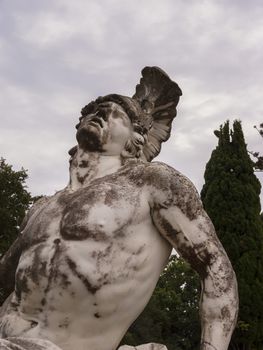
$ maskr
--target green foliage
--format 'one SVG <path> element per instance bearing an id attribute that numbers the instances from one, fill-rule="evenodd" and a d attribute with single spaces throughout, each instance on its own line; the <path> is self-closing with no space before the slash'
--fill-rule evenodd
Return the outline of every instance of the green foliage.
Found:
<path id="1" fill-rule="evenodd" d="M 161 276 L 151 299 L 143 312 L 133 324 L 128 331 L 122 341 L 122 344 L 135 345 L 151 342 L 155 342 L 165 344 L 169 350 L 193 350 L 199 348 L 200 336 L 200 329 L 198 311 L 198 307 L 200 292 L 200 285 L 199 278 L 189 265 L 180 258 L 172 256 L 169 263 Z"/>
<path id="2" fill-rule="evenodd" d="M 254 161 L 254 167 L 255 171 L 263 171 L 263 155 L 258 152 L 248 152 L 253 155 L 252 156 L 256 158 L 256 161 Z M 261 123 L 258 128 L 255 124 L 254 128 L 258 131 L 259 135 L 263 138 L 263 123 Z"/>
<path id="3" fill-rule="evenodd" d="M 202 189 L 201 196 L 205 209 L 213 221 L 218 235 L 232 263 L 238 279 L 240 302 L 240 309 L 238 325 L 232 340 L 232 348 L 245 349 L 262 349 L 263 338 L 263 242 L 262 221 L 260 217 L 260 183 L 254 173 L 253 163 L 248 155 L 240 121 L 234 121 L 233 130 L 229 130 L 229 122 L 225 123 L 215 134 L 219 138 L 218 144 L 206 166 L 205 177 L 205 184 Z"/>
<path id="4" fill-rule="evenodd" d="M 27 177 L 27 172 L 23 169 L 19 171 L 14 171 L 11 166 L 7 164 L 5 160 L 1 157 L 0 162 L 0 256 L 6 251 L 15 239 L 18 233 L 19 227 L 31 202 L 31 197 L 25 187 L 25 181 Z"/>

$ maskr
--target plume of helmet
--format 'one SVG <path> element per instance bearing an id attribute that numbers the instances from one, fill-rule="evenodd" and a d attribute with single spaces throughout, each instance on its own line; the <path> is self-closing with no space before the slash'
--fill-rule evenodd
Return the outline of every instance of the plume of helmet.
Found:
<path id="1" fill-rule="evenodd" d="M 114 102 L 119 104 L 125 111 L 133 123 L 134 130 L 142 135 L 145 139 L 145 143 L 143 149 L 143 153 L 145 160 L 150 161 L 160 153 L 162 142 L 165 142 L 170 136 L 172 122 L 177 113 L 176 108 L 182 92 L 178 85 L 173 81 L 169 77 L 164 71 L 157 67 L 145 67 L 142 71 L 142 77 L 139 83 L 136 87 L 136 91 L 132 98 L 116 94 L 110 94 L 103 97 L 99 97 L 84 107 L 81 111 L 82 117 L 92 113 L 97 109 L 98 104 L 105 102 Z"/>

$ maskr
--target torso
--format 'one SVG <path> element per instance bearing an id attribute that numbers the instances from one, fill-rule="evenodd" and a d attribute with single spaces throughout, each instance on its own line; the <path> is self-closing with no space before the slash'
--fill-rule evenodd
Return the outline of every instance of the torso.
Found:
<path id="1" fill-rule="evenodd" d="M 131 323 L 141 312 L 150 298 L 159 276 L 171 252 L 171 246 L 160 236 L 152 222 L 149 203 L 152 189 L 144 182 L 144 168 L 142 164 L 136 171 L 126 166 L 118 172 L 93 181 L 87 186 L 73 192 L 68 189 L 63 190 L 48 200 L 32 215 L 23 233 L 26 240 L 31 243 L 21 256 L 16 275 L 16 288 L 8 313 L 3 320 L 3 336 L 19 336 L 44 338 L 52 341 L 64 350 L 74 349 L 79 350 L 114 350 Z"/>

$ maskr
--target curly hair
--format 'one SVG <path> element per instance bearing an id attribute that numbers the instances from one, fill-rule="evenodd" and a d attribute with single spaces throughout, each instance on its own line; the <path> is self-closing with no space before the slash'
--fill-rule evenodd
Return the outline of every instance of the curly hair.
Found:
<path id="1" fill-rule="evenodd" d="M 146 141 L 146 135 L 143 136 L 134 130 L 133 133 L 132 137 L 127 141 L 124 147 L 124 149 L 121 153 L 121 158 L 123 163 L 128 159 L 133 158 L 142 159 L 144 158 L 143 151 L 143 147 Z"/>

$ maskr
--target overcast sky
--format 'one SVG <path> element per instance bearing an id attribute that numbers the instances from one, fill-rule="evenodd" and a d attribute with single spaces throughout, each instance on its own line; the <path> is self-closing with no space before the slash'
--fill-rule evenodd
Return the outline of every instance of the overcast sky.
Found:
<path id="1" fill-rule="evenodd" d="M 217 143 L 213 131 L 228 119 L 241 119 L 249 150 L 262 151 L 263 142 L 253 126 L 263 122 L 263 48 L 263 0 L 257 0 L 186 0 L 132 0 L 95 0 L 0 0 L 0 81 L 1 85 L 0 104 L 1 118 L 0 141 L 0 155 L 17 170 L 23 167 L 28 170 L 28 189 L 33 195 L 52 194 L 66 185 L 68 181 L 68 151 L 75 143 L 75 127 L 82 107 L 97 96 L 115 93 L 132 96 L 144 66 L 160 66 L 182 88 L 183 96 L 178 106 L 178 115 L 174 121 L 172 135 L 164 145 L 158 160 L 164 161 L 182 172 L 191 179 L 200 191 L 202 187 L 205 165 Z M 258 175 L 263 184 L 262 173 Z"/>

